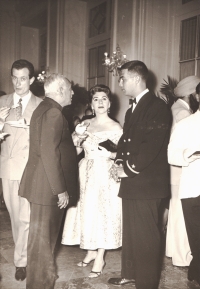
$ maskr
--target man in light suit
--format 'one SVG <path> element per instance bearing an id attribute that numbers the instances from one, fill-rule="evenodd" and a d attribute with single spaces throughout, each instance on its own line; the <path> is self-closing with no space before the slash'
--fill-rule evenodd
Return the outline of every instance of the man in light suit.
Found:
<path id="1" fill-rule="evenodd" d="M 166 247 L 166 256 L 171 257 L 173 265 L 178 266 L 188 266 L 190 263 L 192 258 L 190 248 L 186 231 L 181 202 L 179 196 L 179 186 L 182 168 L 179 166 L 170 165 L 171 192 L 171 196 L 169 208 L 169 213 L 167 226 Z M 192 99 L 194 103 L 198 103 L 195 97 L 195 91 L 196 87 L 200 80 L 197 76 L 188 76 L 179 82 L 174 90 L 174 92 L 178 99 L 171 107 L 173 120 L 171 132 L 172 132 L 176 124 L 183 119 L 191 115 L 193 111 L 190 105 Z"/>
<path id="2" fill-rule="evenodd" d="M 27 247 L 29 227 L 30 211 L 30 207 L 27 200 L 18 196 L 19 184 L 26 164 L 28 159 L 29 149 L 29 129 L 27 125 L 30 121 L 33 112 L 38 105 L 42 100 L 31 93 L 30 86 L 34 80 L 34 68 L 32 64 L 26 60 L 21 59 L 14 62 L 11 68 L 11 76 L 14 89 L 15 92 L 9 95 L 5 95 L 0 98 L 0 117 L 4 124 L 3 130 L 9 135 L 1 142 L 0 175 L 2 179 L 4 200 L 10 216 L 13 237 L 15 245 L 14 256 L 14 262 L 16 269 L 15 278 L 18 280 L 24 280 L 26 277 L 27 253 Z M 17 123 L 20 118 L 24 118 L 26 123 Z"/>
<path id="3" fill-rule="evenodd" d="M 30 149 L 29 158 L 21 181 L 19 193 L 21 197 L 25 198 L 31 203 L 30 232 L 29 230 L 28 249 L 27 278 L 27 289 L 53 289 L 55 281 L 58 277 L 56 273 L 56 267 L 54 263 L 54 251 L 63 216 L 67 205 L 71 206 L 76 204 L 78 197 L 78 166 L 75 146 L 74 146 L 68 124 L 62 113 L 62 108 L 67 105 L 71 104 L 71 100 L 73 93 L 70 82 L 63 76 L 59 74 L 51 74 L 45 81 L 44 87 L 45 91 L 45 99 L 37 108 L 33 114 L 30 125 Z"/>
<path id="4" fill-rule="evenodd" d="M 168 149 L 168 159 L 170 164 L 175 165 L 182 166 L 182 171 L 180 179 L 180 184 L 179 193 L 182 205 L 187 234 L 193 258 L 188 269 L 188 280 L 192 281 L 195 280 L 200 286 L 200 188 L 199 183 L 200 161 L 200 105 L 199 109 L 193 114 L 177 123 L 172 133 Z M 200 83 L 197 87 L 198 96 L 200 96 Z"/>
<path id="5" fill-rule="evenodd" d="M 120 164 L 117 169 L 118 175 L 121 180 L 119 195 L 122 199 L 123 225 L 122 252 L 122 263 L 121 278 L 111 278 L 108 282 L 112 284 L 120 286 L 133 283 L 139 289 L 157 289 L 159 281 L 160 255 L 160 232 L 158 226 L 158 218 L 159 206 L 162 198 L 166 198 L 169 194 L 170 190 L 169 181 L 169 166 L 167 160 L 167 147 L 169 138 L 171 123 L 171 113 L 164 101 L 157 97 L 147 89 L 146 82 L 148 75 L 148 69 L 144 63 L 136 60 L 125 63 L 120 70 L 120 75 L 119 84 L 126 96 L 131 97 L 134 102 L 132 107 L 127 110 L 122 138 L 119 141 L 116 159 L 116 163 Z"/>

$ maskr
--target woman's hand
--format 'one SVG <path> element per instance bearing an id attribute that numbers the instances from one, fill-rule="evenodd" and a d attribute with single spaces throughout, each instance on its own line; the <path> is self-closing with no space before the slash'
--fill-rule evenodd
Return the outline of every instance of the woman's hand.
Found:
<path id="1" fill-rule="evenodd" d="M 83 138 L 87 136 L 86 131 L 87 131 L 87 127 L 91 124 L 90 123 L 86 124 L 83 122 L 79 124 L 78 124 L 75 129 L 76 134 L 81 138 L 83 137 Z"/>

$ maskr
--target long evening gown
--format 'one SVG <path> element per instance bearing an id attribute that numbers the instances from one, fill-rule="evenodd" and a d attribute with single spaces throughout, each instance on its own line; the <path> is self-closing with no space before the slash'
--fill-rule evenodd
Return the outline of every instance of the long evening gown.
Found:
<path id="1" fill-rule="evenodd" d="M 117 144 L 122 134 L 122 130 L 116 130 L 114 131 L 102 131 L 93 133 L 82 145 L 85 152 L 85 157 L 80 162 L 79 168 L 80 188 L 80 199 L 76 207 L 69 208 L 66 216 L 61 244 L 70 245 L 80 244 L 80 248 L 89 250 L 94 250 L 98 248 L 113 249 L 120 247 L 122 243 L 122 239 L 121 200 L 118 196 L 119 187 L 119 183 L 115 182 L 111 176 L 109 171 L 114 161 L 105 157 L 99 157 L 96 152 L 97 152 L 99 143 L 108 139 Z"/>

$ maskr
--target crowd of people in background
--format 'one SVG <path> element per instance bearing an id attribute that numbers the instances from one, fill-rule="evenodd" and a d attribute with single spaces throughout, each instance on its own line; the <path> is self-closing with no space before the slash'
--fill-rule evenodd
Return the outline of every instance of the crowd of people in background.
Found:
<path id="1" fill-rule="evenodd" d="M 171 257 L 174 266 L 188 266 L 188 280 L 193 281 L 200 286 L 200 188 L 198 180 L 200 169 L 200 79 L 196 76 L 189 76 L 181 80 L 174 90 L 176 100 L 171 108 L 151 91 L 147 88 L 148 69 L 142 61 L 135 60 L 127 62 L 119 69 L 119 85 L 124 95 L 132 101 L 126 113 L 123 127 L 109 114 L 112 103 L 112 94 L 108 86 L 101 84 L 94 85 L 89 91 L 89 103 L 84 116 L 74 116 L 71 112 L 70 107 L 74 93 L 71 82 L 61 74 L 53 73 L 46 78 L 44 85 L 45 96 L 42 100 L 31 93 L 30 87 L 34 80 L 34 67 L 29 61 L 21 59 L 14 62 L 11 68 L 11 78 L 14 90 L 12 94 L 3 94 L 0 98 L 1 152 L 0 163 L 1 167 L 0 174 L 2 181 L 4 200 L 10 216 L 13 238 L 15 246 L 14 254 L 15 276 L 16 280 L 26 280 L 26 289 L 53 289 L 57 278 L 54 254 L 58 233 L 62 230 L 62 244 L 67 245 L 79 244 L 81 249 L 88 250 L 85 258 L 78 263 L 78 267 L 85 267 L 93 263 L 89 278 L 98 278 L 106 265 L 105 258 L 105 251 L 122 247 L 121 277 L 112 277 L 107 282 L 117 286 L 132 284 L 139 289 L 155 289 L 159 287 L 161 249 L 160 208 L 164 200 L 169 200 L 169 208 L 166 239 L 166 256 Z M 65 216 L 64 228 L 61 226 Z"/>

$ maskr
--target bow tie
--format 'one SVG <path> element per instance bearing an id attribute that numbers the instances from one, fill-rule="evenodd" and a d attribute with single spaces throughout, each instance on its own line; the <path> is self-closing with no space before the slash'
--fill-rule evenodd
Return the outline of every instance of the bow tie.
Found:
<path id="1" fill-rule="evenodd" d="M 134 104 L 132 103 L 137 104 L 137 102 L 135 98 L 133 99 L 129 99 L 129 104 L 131 105 Z"/>

